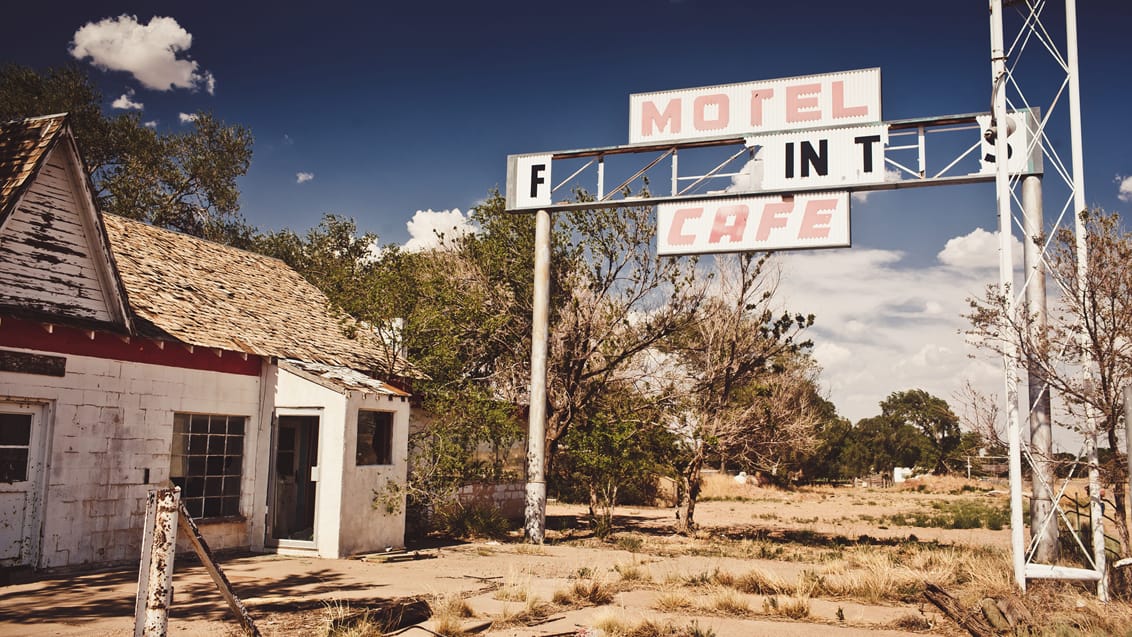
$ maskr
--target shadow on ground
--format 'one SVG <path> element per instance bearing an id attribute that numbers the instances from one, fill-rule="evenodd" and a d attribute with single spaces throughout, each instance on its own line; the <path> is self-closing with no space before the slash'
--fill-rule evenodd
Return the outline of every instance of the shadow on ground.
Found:
<path id="1" fill-rule="evenodd" d="M 0 621 L 80 623 L 94 619 L 133 616 L 138 575 L 135 567 L 114 570 L 42 577 L 28 584 L 0 589 Z M 297 610 L 322 607 L 326 603 L 318 598 L 343 591 L 359 589 L 357 580 L 328 569 L 322 569 L 279 577 L 266 577 L 255 564 L 244 564 L 238 558 L 222 562 L 239 598 L 253 601 L 247 605 L 254 611 Z M 173 579 L 174 595 L 169 617 L 223 618 L 228 612 L 222 596 L 198 563 L 179 557 Z M 366 588 L 379 588 L 382 584 L 370 583 Z M 358 599 L 356 603 L 364 606 L 368 600 Z M 255 602 L 256 598 L 267 598 L 261 603 Z"/>

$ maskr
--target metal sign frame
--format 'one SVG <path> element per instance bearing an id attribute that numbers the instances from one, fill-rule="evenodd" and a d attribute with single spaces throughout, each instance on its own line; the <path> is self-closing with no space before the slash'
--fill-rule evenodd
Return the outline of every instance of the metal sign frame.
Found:
<path id="1" fill-rule="evenodd" d="M 1031 308 L 1045 308 L 1044 246 L 1038 251 L 1028 240 L 1025 285 L 1013 290 L 1012 242 L 1016 223 L 1029 238 L 1043 233 L 1041 192 L 1042 156 L 1048 157 L 1072 193 L 1062 210 L 1056 225 L 1073 215 L 1081 283 L 1087 271 L 1086 231 L 1080 216 L 1086 209 L 1084 198 L 1075 0 L 1065 0 L 1066 43 L 1063 53 L 1052 40 L 1041 19 L 1047 0 L 1006 0 L 1023 15 L 1023 23 L 1009 48 L 1005 47 L 1003 0 L 989 0 L 992 74 L 992 112 L 899 120 L 885 123 L 884 166 L 897 171 L 901 178 L 826 187 L 693 192 L 706 184 L 741 175 L 732 168 L 739 158 L 754 159 L 758 142 L 781 131 L 712 137 L 508 156 L 507 212 L 536 214 L 536 245 L 526 524 L 527 537 L 538 544 L 543 541 L 546 495 L 544 472 L 547 344 L 549 307 L 550 213 L 555 212 L 710 201 L 724 202 L 757 196 L 836 191 L 860 192 L 931 186 L 994 182 L 999 220 L 1000 287 L 1013 313 L 1023 296 Z M 1064 484 L 1054 499 L 1052 478 L 1042 463 L 1049 450 L 1038 449 L 1039 444 L 1049 445 L 1048 388 L 1030 386 L 1029 419 L 1040 432 L 1023 448 L 1015 354 L 1008 349 L 1003 356 L 1004 393 L 1010 453 L 1011 540 L 1015 582 L 1024 591 L 1028 579 L 1070 579 L 1096 581 L 1098 597 L 1108 600 L 1097 454 L 1097 424 L 1091 419 L 1082 452 L 1088 458 L 1092 531 L 1092 568 L 1072 568 L 1038 563 L 1033 559 L 1040 539 L 1066 515 L 1058 505 Z M 1046 48 L 1066 74 L 1064 83 L 1043 114 L 1025 99 L 1014 76 L 1018 58 L 1031 40 Z M 929 174 L 927 167 L 928 141 L 938 133 L 956 133 L 973 130 L 982 133 L 942 169 Z M 1035 469 L 1034 492 L 1051 500 L 1048 511 L 1032 519 L 1030 545 L 1024 539 L 1021 462 L 1024 455 Z M 1068 166 L 1061 160 L 1045 132 L 1065 92 L 1067 96 L 1072 159 Z M 729 146 L 735 151 L 705 173 L 680 175 L 680 151 Z M 667 158 L 671 164 L 668 195 L 631 196 L 630 187 Z M 973 152 L 992 149 L 995 157 L 1011 157 L 1012 144 L 1024 148 L 1022 167 L 1012 159 L 989 166 L 985 160 L 977 173 L 957 173 L 952 170 Z M 639 168 L 613 189 L 605 184 L 605 159 L 623 155 L 644 155 Z M 586 191 L 595 196 L 591 202 L 553 201 L 553 195 L 584 176 L 592 180 Z M 556 185 L 551 182 L 553 161 L 589 160 Z M 791 128 L 790 135 L 809 135 L 840 127 Z M 714 96 L 720 93 L 707 86 L 694 94 Z M 1012 215 L 1012 200 L 1020 204 L 1021 220 Z M 796 80 L 791 78 L 721 88 Z"/>

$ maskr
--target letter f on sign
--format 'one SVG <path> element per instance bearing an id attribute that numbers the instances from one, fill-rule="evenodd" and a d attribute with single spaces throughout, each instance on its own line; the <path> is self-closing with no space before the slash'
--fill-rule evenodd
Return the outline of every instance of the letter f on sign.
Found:
<path id="1" fill-rule="evenodd" d="M 539 185 L 545 183 L 545 179 L 541 175 L 546 169 L 546 164 L 533 164 L 531 167 L 531 177 L 530 181 L 531 185 L 530 192 L 530 198 L 534 199 L 538 197 Z"/>

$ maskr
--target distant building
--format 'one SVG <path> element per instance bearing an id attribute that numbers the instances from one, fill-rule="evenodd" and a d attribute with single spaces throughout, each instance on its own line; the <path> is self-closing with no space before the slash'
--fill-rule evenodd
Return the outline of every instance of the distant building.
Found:
<path id="1" fill-rule="evenodd" d="M 375 378 L 372 369 L 393 369 L 407 377 L 415 373 L 368 332 L 332 312 L 326 297 L 281 261 L 99 212 L 66 117 L 59 115 L 0 124 L 0 565 L 54 568 L 139 559 L 147 492 L 164 484 L 180 485 L 185 503 L 213 548 L 246 548 L 339 557 L 404 544 L 404 507 L 372 507 L 373 492 L 406 477 L 409 396 L 402 388 Z"/>

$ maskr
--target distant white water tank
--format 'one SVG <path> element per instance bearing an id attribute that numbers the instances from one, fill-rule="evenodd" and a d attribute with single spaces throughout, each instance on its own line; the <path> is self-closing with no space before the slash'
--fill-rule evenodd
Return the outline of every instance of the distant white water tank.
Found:
<path id="1" fill-rule="evenodd" d="M 895 484 L 902 483 L 913 476 L 913 469 L 906 467 L 895 467 L 893 471 L 893 483 Z"/>

